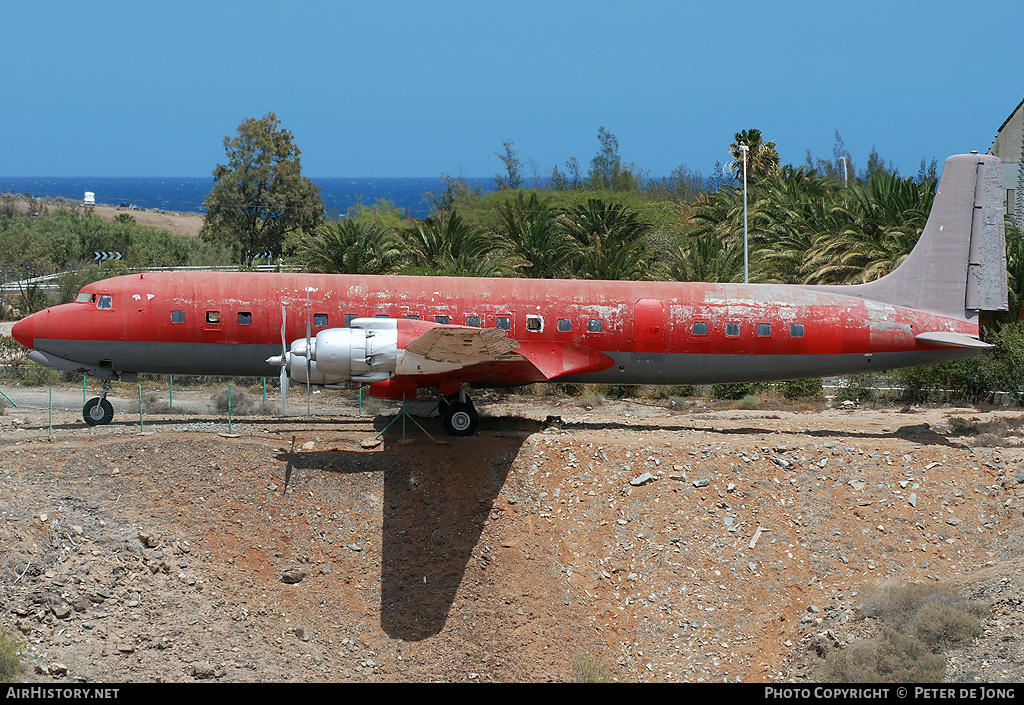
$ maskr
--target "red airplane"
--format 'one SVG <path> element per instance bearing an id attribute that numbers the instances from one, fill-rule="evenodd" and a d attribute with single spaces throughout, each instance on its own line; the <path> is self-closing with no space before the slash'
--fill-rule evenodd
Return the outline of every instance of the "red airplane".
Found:
<path id="1" fill-rule="evenodd" d="M 945 165 L 930 217 L 917 246 L 893 273 L 867 284 L 837 286 L 296 274 L 168 272 L 125 275 L 86 285 L 73 303 L 51 307 L 15 324 L 13 334 L 37 363 L 102 379 L 104 393 L 85 404 L 84 418 L 91 425 L 110 423 L 114 411 L 106 398 L 110 380 L 132 381 L 136 373 L 265 376 L 275 366 L 280 367 L 283 409 L 288 380 L 330 387 L 368 386 L 370 396 L 413 399 L 420 388 L 438 388 L 445 431 L 458 436 L 475 433 L 478 417 L 466 388 L 554 381 L 613 384 L 701 384 L 794 379 L 875 371 L 947 361 L 974 355 L 989 345 L 978 340 L 978 311 L 1008 308 L 1000 164 L 995 157 L 973 154 L 950 157 Z"/>

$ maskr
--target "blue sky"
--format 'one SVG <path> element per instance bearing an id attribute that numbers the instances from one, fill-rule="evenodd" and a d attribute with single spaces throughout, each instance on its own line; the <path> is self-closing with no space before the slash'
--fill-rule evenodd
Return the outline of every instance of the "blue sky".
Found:
<path id="1" fill-rule="evenodd" d="M 5 33 L 0 48 L 0 176 L 207 176 L 224 157 L 223 140 L 244 119 L 274 111 L 302 151 L 303 171 L 308 176 L 490 176 L 502 170 L 496 155 L 505 140 L 513 140 L 524 162 L 546 174 L 573 156 L 585 167 L 598 148 L 596 133 L 603 126 L 617 137 L 622 158 L 654 176 L 665 176 L 682 164 L 708 175 L 739 129 L 756 128 L 776 143 L 784 163 L 803 163 L 806 151 L 830 158 L 837 129 L 859 168 L 873 146 L 905 174 L 916 174 L 920 160 L 990 147 L 998 127 L 1024 95 L 1019 45 L 1024 24 L 1024 2 L 1017 0 L 942 1 L 780 2 L 559 1 L 311 1 L 41 2 L 4 3 Z"/>

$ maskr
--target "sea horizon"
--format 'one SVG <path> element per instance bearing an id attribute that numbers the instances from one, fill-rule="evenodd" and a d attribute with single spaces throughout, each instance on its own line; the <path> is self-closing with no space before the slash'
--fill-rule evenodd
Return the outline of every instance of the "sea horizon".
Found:
<path id="1" fill-rule="evenodd" d="M 28 194 L 36 198 L 65 199 L 82 203 L 86 192 L 93 192 L 96 204 L 119 206 L 123 204 L 141 209 L 204 213 L 203 201 L 213 187 L 213 177 L 22 177 L 0 176 L 0 193 L 19 195 Z M 414 217 L 426 217 L 429 213 L 433 194 L 440 194 L 445 189 L 441 177 L 309 177 L 312 182 L 320 187 L 322 200 L 329 215 L 338 218 L 358 206 L 369 206 L 384 201 Z M 485 191 L 494 190 L 495 183 L 492 177 L 462 177 L 468 183 Z"/>

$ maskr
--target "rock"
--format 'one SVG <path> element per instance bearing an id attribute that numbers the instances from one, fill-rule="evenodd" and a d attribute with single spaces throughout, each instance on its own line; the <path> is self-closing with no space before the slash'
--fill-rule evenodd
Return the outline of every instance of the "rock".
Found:
<path id="1" fill-rule="evenodd" d="M 214 666 L 209 661 L 201 661 L 196 663 L 192 664 L 192 675 L 198 679 L 209 679 L 214 677 L 216 673 Z"/>
<path id="2" fill-rule="evenodd" d="M 287 584 L 296 584 L 305 579 L 306 575 L 304 571 L 298 570 L 287 570 L 280 577 L 280 581 Z"/>
<path id="3" fill-rule="evenodd" d="M 61 603 L 51 606 L 51 611 L 56 618 L 60 619 L 66 619 L 70 617 L 73 611 L 72 607 L 65 603 Z"/>
<path id="4" fill-rule="evenodd" d="M 629 481 L 631 485 L 636 486 L 641 486 L 649 483 L 654 481 L 655 477 L 649 472 L 646 472 L 641 475 L 634 478 Z"/>
<path id="5" fill-rule="evenodd" d="M 693 482 L 693 486 L 699 488 L 706 487 L 710 484 L 708 479 L 701 479 Z"/>
<path id="6" fill-rule="evenodd" d="M 66 676 L 70 668 L 66 665 L 58 662 L 54 662 L 47 667 L 47 673 L 52 676 Z"/>
<path id="7" fill-rule="evenodd" d="M 305 627 L 296 627 L 292 629 L 293 634 L 301 640 L 305 642 L 309 641 L 311 637 L 309 630 Z"/>

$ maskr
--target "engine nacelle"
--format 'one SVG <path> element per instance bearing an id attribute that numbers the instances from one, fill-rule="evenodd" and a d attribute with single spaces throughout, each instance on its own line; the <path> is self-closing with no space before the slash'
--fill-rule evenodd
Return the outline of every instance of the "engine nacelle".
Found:
<path id="1" fill-rule="evenodd" d="M 352 320 L 350 328 L 334 328 L 320 331 L 311 343 L 311 350 L 307 352 L 305 338 L 292 343 L 292 354 L 296 356 L 291 369 L 292 378 L 297 380 L 296 372 L 305 378 L 305 370 L 295 369 L 304 366 L 304 358 L 308 352 L 311 362 L 311 382 L 315 384 L 315 376 L 327 380 L 349 380 L 361 382 L 377 382 L 389 379 L 395 374 L 399 355 L 397 344 L 397 321 L 393 319 L 360 318 Z M 312 373 L 314 364 L 317 375 Z"/>

